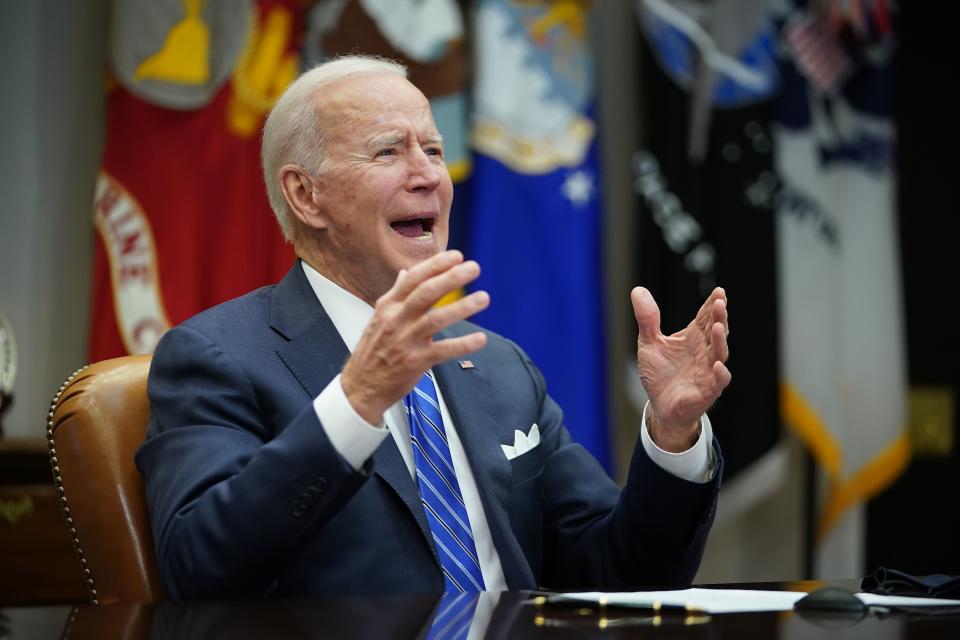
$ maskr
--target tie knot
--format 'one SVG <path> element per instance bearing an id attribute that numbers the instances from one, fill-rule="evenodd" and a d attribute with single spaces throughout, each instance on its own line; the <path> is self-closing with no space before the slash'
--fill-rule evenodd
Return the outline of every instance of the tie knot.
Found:
<path id="1" fill-rule="evenodd" d="M 435 404 L 438 404 L 436 388 L 434 383 L 434 379 L 431 372 L 427 370 L 420 379 L 410 394 L 416 396 L 418 393 L 422 396 L 424 395 Z"/>

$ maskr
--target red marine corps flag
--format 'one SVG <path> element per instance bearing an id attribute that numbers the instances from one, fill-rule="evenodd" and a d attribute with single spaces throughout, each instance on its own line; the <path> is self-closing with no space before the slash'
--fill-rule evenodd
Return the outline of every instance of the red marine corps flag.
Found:
<path id="1" fill-rule="evenodd" d="M 112 6 L 105 151 L 96 186 L 93 216 L 98 238 L 95 257 L 90 352 L 92 361 L 132 353 L 149 353 L 167 328 L 210 306 L 279 279 L 292 263 L 292 250 L 284 241 L 266 199 L 259 162 L 260 131 L 266 112 L 298 72 L 299 3 L 292 0 L 115 0 Z"/>

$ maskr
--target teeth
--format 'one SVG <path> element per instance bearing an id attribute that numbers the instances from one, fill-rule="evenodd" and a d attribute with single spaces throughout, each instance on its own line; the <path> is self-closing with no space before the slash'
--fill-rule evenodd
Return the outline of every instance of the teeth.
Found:
<path id="1" fill-rule="evenodd" d="M 434 236 L 433 235 L 431 231 L 424 231 L 422 236 L 420 236 L 420 239 L 424 239 L 425 240 L 430 239 Z"/>

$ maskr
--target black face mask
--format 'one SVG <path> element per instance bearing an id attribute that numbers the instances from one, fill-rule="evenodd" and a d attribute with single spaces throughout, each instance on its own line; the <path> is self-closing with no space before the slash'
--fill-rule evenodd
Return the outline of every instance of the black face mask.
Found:
<path id="1" fill-rule="evenodd" d="M 937 574 L 922 576 L 914 576 L 897 570 L 880 567 L 875 570 L 873 574 L 864 578 L 861 583 L 861 590 L 878 594 L 920 597 L 949 598 L 956 599 L 960 598 L 960 576 Z"/>

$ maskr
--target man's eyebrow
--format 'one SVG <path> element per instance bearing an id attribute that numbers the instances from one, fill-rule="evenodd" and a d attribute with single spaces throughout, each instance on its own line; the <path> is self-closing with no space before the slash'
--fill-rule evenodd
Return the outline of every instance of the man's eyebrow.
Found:
<path id="1" fill-rule="evenodd" d="M 394 145 L 402 141 L 403 136 L 393 133 L 388 133 L 377 136 L 370 140 L 369 144 L 371 147 L 388 146 Z"/>
<path id="2" fill-rule="evenodd" d="M 390 146 L 395 145 L 406 139 L 406 136 L 394 133 L 389 133 L 377 136 L 370 140 L 369 146 L 373 147 Z M 425 144 L 443 144 L 443 136 L 438 133 L 425 138 Z"/>

